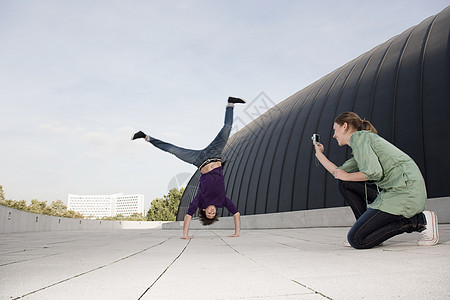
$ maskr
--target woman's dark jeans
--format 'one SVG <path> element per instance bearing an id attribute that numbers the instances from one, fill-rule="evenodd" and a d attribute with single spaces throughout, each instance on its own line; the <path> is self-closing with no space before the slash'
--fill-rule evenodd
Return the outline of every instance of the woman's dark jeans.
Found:
<path id="1" fill-rule="evenodd" d="M 422 231 L 425 227 L 426 223 L 424 214 L 420 213 L 410 218 L 406 218 L 400 215 L 394 215 L 375 209 L 367 208 L 367 202 L 370 203 L 374 201 L 378 194 L 376 186 L 367 182 L 367 191 L 364 182 L 354 182 L 338 180 L 339 189 L 342 194 L 354 213 L 357 220 L 348 233 L 347 239 L 351 246 L 357 249 L 368 249 L 380 244 L 391 237 L 404 233 L 410 233 L 416 231 Z"/>
<path id="2" fill-rule="evenodd" d="M 338 180 L 338 184 L 339 190 L 344 197 L 347 203 L 351 208 L 354 214 L 357 221 L 361 216 L 367 209 L 367 204 L 371 203 L 375 200 L 378 195 L 378 191 L 375 184 L 370 182 L 358 182 L 346 181 Z M 367 200 L 365 199 L 367 194 Z"/>
<path id="3" fill-rule="evenodd" d="M 194 150 L 182 148 L 166 142 L 150 137 L 150 142 L 156 147 L 166 152 L 168 152 L 174 155 L 178 158 L 186 162 L 194 165 L 198 168 L 205 160 L 212 158 L 221 158 L 222 153 L 225 146 L 227 142 L 232 128 L 233 120 L 233 106 L 227 106 L 225 116 L 225 120 L 224 125 L 216 137 L 205 149 L 201 150 Z"/>

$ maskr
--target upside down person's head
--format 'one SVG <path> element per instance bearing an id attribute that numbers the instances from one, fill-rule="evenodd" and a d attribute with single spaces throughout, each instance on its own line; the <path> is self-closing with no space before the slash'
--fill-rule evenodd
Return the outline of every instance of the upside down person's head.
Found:
<path id="1" fill-rule="evenodd" d="M 199 219 L 203 226 L 211 225 L 212 224 L 217 221 L 218 221 L 218 218 L 216 208 L 214 205 L 209 205 L 207 208 L 203 209 L 199 209 Z"/>

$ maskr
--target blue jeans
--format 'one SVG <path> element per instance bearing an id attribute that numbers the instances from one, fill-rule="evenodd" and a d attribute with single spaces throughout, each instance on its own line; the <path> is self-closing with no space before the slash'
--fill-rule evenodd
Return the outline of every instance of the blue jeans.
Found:
<path id="1" fill-rule="evenodd" d="M 233 106 L 227 106 L 225 116 L 225 120 L 224 125 L 218 134 L 215 138 L 205 149 L 201 150 L 194 150 L 182 148 L 166 142 L 150 137 L 150 142 L 156 147 L 166 152 L 170 153 L 174 155 L 178 158 L 188 163 L 195 165 L 196 167 L 200 167 L 201 164 L 208 159 L 213 158 L 221 158 L 222 153 L 225 146 L 227 142 L 232 128 L 233 120 Z"/>
<path id="2" fill-rule="evenodd" d="M 422 231 L 425 227 L 426 222 L 424 214 L 420 213 L 410 218 L 399 215 L 395 215 L 375 209 L 367 208 L 366 203 L 366 194 L 367 196 L 367 202 L 371 203 L 375 199 L 377 195 L 372 188 L 368 187 L 366 191 L 364 187 L 364 183 L 359 182 L 339 181 L 338 182 L 339 188 L 345 199 L 352 209 L 357 220 L 348 233 L 347 239 L 352 247 L 358 249 L 368 249 L 378 245 L 390 238 L 403 233 L 410 233 L 416 231 Z"/>
<path id="3" fill-rule="evenodd" d="M 351 246 L 357 249 L 368 249 L 378 245 L 390 238 L 403 233 L 410 233 L 416 231 L 422 231 L 425 227 L 426 221 L 423 213 L 419 213 L 411 218 L 407 218 L 400 215 L 394 215 L 379 210 L 368 208 L 355 223 L 350 230 L 347 237 Z"/>

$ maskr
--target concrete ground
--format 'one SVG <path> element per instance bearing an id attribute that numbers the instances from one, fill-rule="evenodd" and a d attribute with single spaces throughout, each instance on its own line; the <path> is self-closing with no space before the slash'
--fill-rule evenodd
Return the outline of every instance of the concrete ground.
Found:
<path id="1" fill-rule="evenodd" d="M 450 299 L 450 224 L 440 224 L 440 244 L 430 247 L 416 247 L 416 241 L 421 236 L 415 233 L 398 236 L 388 241 L 382 246 L 367 250 L 356 250 L 342 245 L 349 227 L 295 229 L 243 230 L 240 238 L 229 238 L 230 230 L 193 230 L 194 240 L 181 240 L 181 230 L 143 229 L 139 230 L 67 231 L 16 233 L 0 235 L 0 299 L 247 299 Z"/>

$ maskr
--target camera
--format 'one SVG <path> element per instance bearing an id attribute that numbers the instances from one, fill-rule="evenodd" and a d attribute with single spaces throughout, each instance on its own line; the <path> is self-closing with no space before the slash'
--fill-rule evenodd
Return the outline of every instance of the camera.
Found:
<path id="1" fill-rule="evenodd" d="M 320 142 L 320 135 L 315 133 L 314 133 L 311 138 L 313 142 L 321 143 Z"/>

